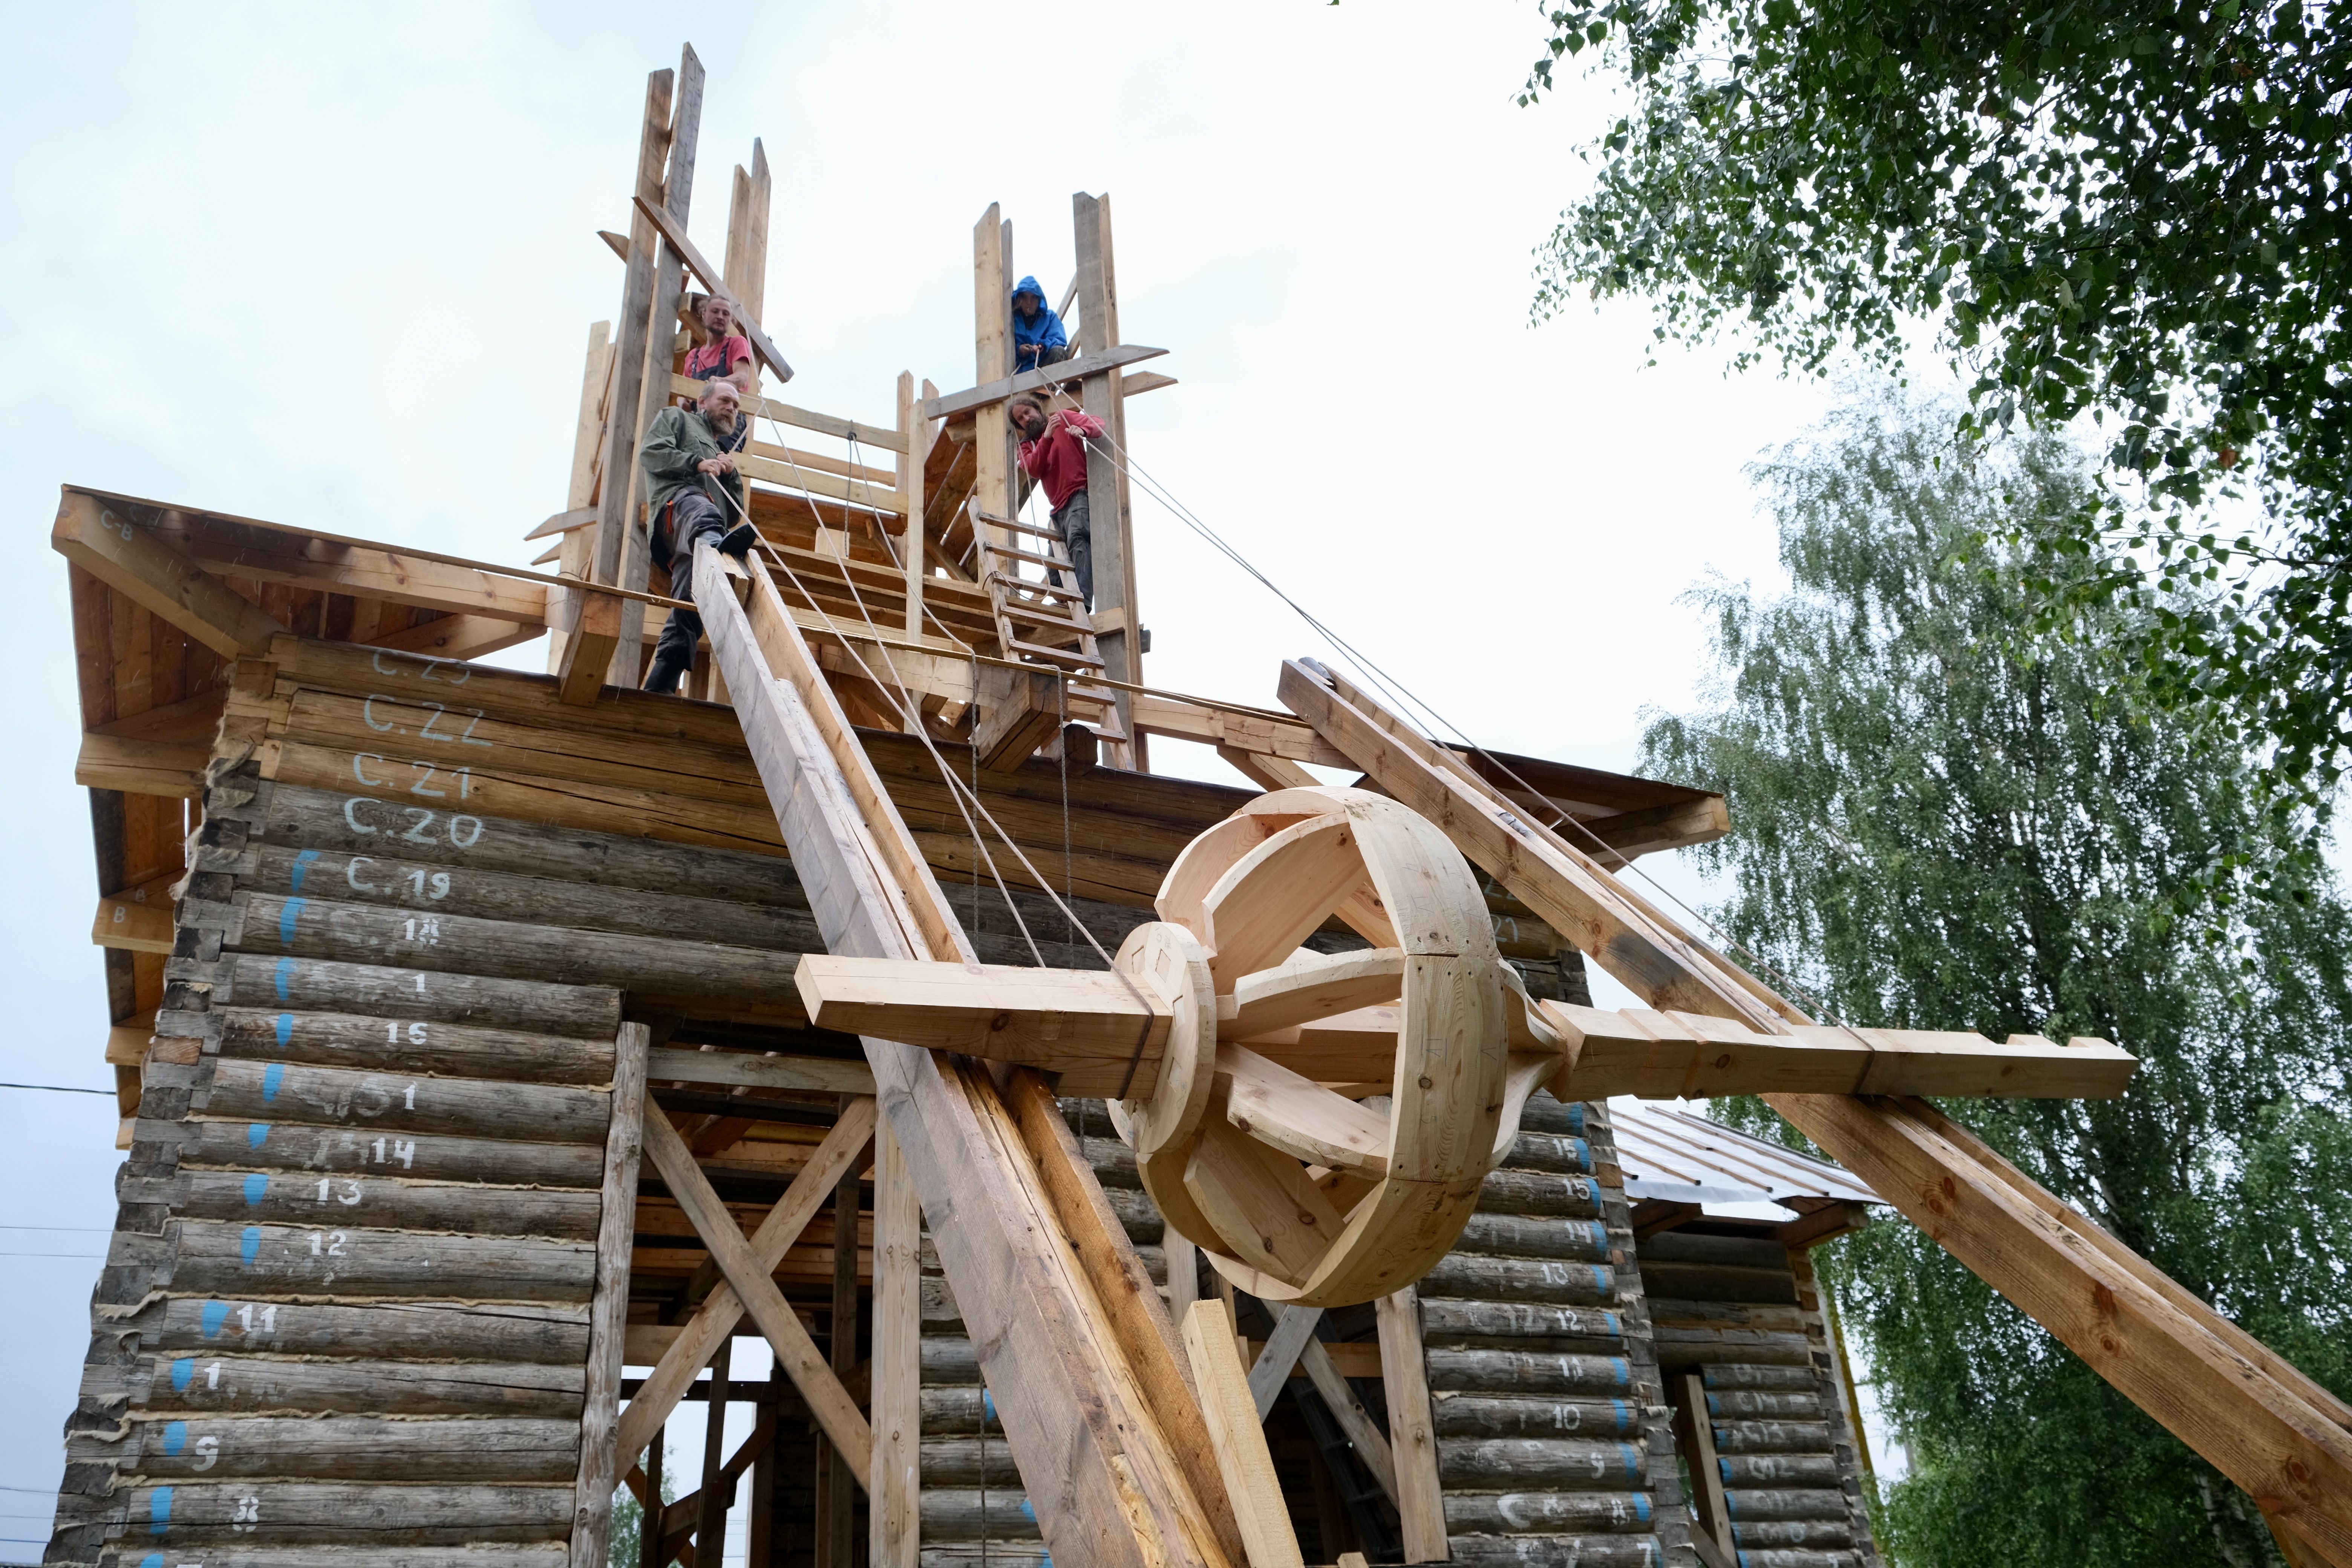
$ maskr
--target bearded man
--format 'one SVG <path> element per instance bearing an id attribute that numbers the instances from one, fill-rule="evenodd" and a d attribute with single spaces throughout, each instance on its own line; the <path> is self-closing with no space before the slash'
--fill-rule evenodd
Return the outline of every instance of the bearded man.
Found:
<path id="1" fill-rule="evenodd" d="M 744 485 L 732 450 L 739 432 L 740 394 L 733 382 L 713 379 L 694 408 L 666 407 L 657 415 L 640 449 L 639 459 L 646 474 L 652 526 L 652 560 L 670 572 L 673 598 L 692 600 L 691 570 L 696 542 L 709 537 L 720 551 L 741 560 L 758 536 L 750 523 Z M 674 694 L 691 664 L 704 628 L 698 613 L 683 608 L 671 611 L 661 634 L 643 689 L 650 692 Z"/>

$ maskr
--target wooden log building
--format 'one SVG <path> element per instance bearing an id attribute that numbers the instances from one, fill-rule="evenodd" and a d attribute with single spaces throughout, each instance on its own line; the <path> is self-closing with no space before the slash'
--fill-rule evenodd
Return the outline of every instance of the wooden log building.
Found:
<path id="1" fill-rule="evenodd" d="M 1843 1173 L 1634 1102 L 1530 1098 L 1454 1247 L 1414 1286 L 1360 1305 L 1313 1310 L 1239 1291 L 1155 1205 L 1110 1110 L 1145 1052 L 1052 1057 L 1053 1079 L 817 1027 L 793 977 L 801 954 L 857 951 L 877 886 L 940 959 L 1087 972 L 1144 921 L 1184 849 L 1258 795 L 1337 768 L 1401 799 L 1408 792 L 1312 716 L 1151 689 L 1129 523 L 1123 399 L 1174 384 L 1120 335 L 1108 197 L 1076 197 L 1075 358 L 1047 374 L 1009 374 L 1010 227 L 992 206 L 974 233 L 976 353 L 970 392 L 897 377 L 895 417 L 873 424 L 782 404 L 791 368 L 763 327 L 768 171 L 761 149 L 734 172 L 722 265 L 687 237 L 703 76 L 692 53 L 650 79 L 629 224 L 604 237 L 626 267 L 621 315 L 591 331 L 570 489 L 518 569 L 67 486 L 52 536 L 70 581 L 110 1026 L 125 1162 L 47 1563 L 258 1568 L 604 1563 L 615 1489 L 646 1505 L 641 1562 L 715 1565 L 738 1512 L 754 1564 L 892 1568 L 1065 1563 L 1425 1563 L 1843 1568 L 1874 1563 L 1850 1384 L 1805 1253 L 1860 1222 L 1872 1194 Z M 713 640 L 682 698 L 635 690 L 670 585 L 652 562 L 635 444 L 680 377 L 701 294 L 730 298 L 764 375 L 744 465 L 765 550 L 706 606 Z M 1557 821 L 1594 874 L 1728 828 L 1718 795 L 1559 763 L 1478 753 L 1448 763 L 1493 811 Z M 1107 420 L 1090 473 L 1097 590 L 1092 609 L 1055 582 L 1056 545 L 1012 458 L 1005 399 L 1033 389 Z M 1469 844 L 1500 955 L 1536 999 L 1589 1006 L 1583 955 L 1629 952 L 1608 918 L 1576 925 L 1516 861 Z M 1212 743 L 1256 789 L 1153 774 L 1152 736 Z M 698 1472 L 664 1477 L 663 1429 L 686 1421 L 707 1434 Z M 545 675 L 477 662 L 543 636 Z M 1334 919 L 1307 946 L 1334 954 L 1371 945 Z M 772 1372 L 737 1375 L 742 1339 L 768 1344 Z M 844 837 L 831 801 L 856 801 L 873 834 Z M 730 1452 L 722 1421 L 740 1404 L 757 1416 Z"/>

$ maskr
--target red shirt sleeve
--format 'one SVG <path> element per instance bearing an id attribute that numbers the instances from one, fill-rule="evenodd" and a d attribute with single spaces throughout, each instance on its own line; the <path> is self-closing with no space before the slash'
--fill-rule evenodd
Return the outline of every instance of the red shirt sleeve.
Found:
<path id="1" fill-rule="evenodd" d="M 724 363 L 730 371 L 735 365 L 753 358 L 753 352 L 747 339 L 740 335 L 730 334 L 721 344 L 725 355 Z"/>

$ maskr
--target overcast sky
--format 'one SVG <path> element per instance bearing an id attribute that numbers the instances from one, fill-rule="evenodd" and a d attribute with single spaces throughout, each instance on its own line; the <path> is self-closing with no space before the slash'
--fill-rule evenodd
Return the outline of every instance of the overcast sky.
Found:
<path id="1" fill-rule="evenodd" d="M 1627 307 L 1530 326 L 1531 255 L 1584 176 L 1574 150 L 1609 111 L 1586 87 L 1530 110 L 1511 100 L 1544 33 L 1530 5 L 1256 4 L 1180 7 L 440 5 L 7 7 L 0 33 L 13 59 L 0 261 L 0 496 L 21 540 L 20 653 L 1 700 L 20 757 L 6 784 L 19 890 L 4 912 L 14 1011 L 0 1079 L 100 1087 L 109 1082 L 86 795 L 70 779 L 79 728 L 64 564 L 45 544 L 61 481 L 521 563 L 523 531 L 563 503 L 586 329 L 616 308 L 623 268 L 593 233 L 625 227 L 645 78 L 690 37 L 709 71 L 692 232 L 721 254 L 729 169 L 764 136 L 775 185 L 765 325 L 800 370 L 792 402 L 887 425 L 899 369 L 952 389 L 971 383 L 971 227 L 992 200 L 1016 224 L 1015 266 L 1059 293 L 1072 273 L 1071 193 L 1112 194 L 1123 337 L 1172 351 L 1154 365 L 1182 382 L 1129 405 L 1133 458 L 1273 577 L 1486 744 L 1605 767 L 1630 767 L 1645 710 L 1686 707 L 1704 668 L 1705 626 L 1677 597 L 1707 573 L 1771 582 L 1774 542 L 1740 471 L 1828 406 L 1823 389 L 1760 374 L 1727 380 L 1719 353 L 1649 354 L 1649 318 Z M 43 1540 L 117 1161 L 108 1101 L 0 1089 L 0 1225 L 91 1227 L 0 1231 L 13 1385 L 0 1406 L 0 1538 Z M 1153 684 L 1270 704 L 1281 658 L 1329 650 L 1274 600 L 1139 495 L 1139 589 Z M 1213 756 L 1165 745 L 1161 766 L 1218 777 Z"/>

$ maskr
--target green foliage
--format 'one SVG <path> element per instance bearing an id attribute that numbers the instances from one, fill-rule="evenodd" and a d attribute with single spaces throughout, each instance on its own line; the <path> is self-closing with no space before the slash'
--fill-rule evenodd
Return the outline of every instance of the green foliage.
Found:
<path id="1" fill-rule="evenodd" d="M 608 1546 L 609 1568 L 638 1568 L 642 1562 L 645 1508 L 625 1486 L 616 1489 Z M 665 1503 L 676 1501 L 676 1487 L 670 1474 L 666 1454 L 660 1491 Z"/>
<path id="2" fill-rule="evenodd" d="M 1554 60 L 1588 51 L 1630 89 L 1631 108 L 1586 151 L 1598 179 L 1540 250 L 1538 314 L 1555 313 L 1578 295 L 1643 294 L 1656 302 L 1659 337 L 1701 342 L 1740 323 L 1742 366 L 1762 357 L 1820 373 L 1843 347 L 1893 364 L 1923 318 L 1974 386 L 1956 426 L 1969 439 L 2025 422 L 2054 429 L 2089 412 L 2111 438 L 2102 482 L 2032 521 L 2021 569 L 2045 627 L 2088 610 L 2123 609 L 2108 638 L 2155 701 L 2200 712 L 2265 751 L 2272 782 L 2305 805 L 2323 803 L 2338 773 L 2352 710 L 2352 401 L 2339 370 L 2352 356 L 2342 258 L 2352 237 L 2351 29 L 2303 0 L 2084 0 L 2026 8 L 1924 0 L 1606 0 L 1547 12 L 1552 36 L 1520 101 L 1551 86 Z M 2212 502 L 2234 495 L 2259 501 L 2263 521 L 2244 531 L 2212 521 Z M 2220 584 L 2221 595 L 2185 609 L 2175 592 L 2191 584 Z"/>
<path id="3" fill-rule="evenodd" d="M 2000 462 L 1951 460 L 1948 413 L 1888 405 L 1857 410 L 1757 470 L 1778 519 L 1791 592 L 1768 600 L 1723 583 L 1702 589 L 1725 679 L 1706 712 L 1657 720 L 1646 733 L 1643 770 L 1726 790 L 1735 832 L 1698 855 L 1733 888 L 1717 919 L 1735 940 L 1851 1024 L 2109 1037 L 2142 1058 L 2133 1089 L 2118 1102 L 1953 1101 L 1943 1107 L 2064 1198 L 2337 1392 L 2352 1392 L 2352 1282 L 2334 1261 L 2352 1216 L 2352 1125 L 2341 1112 L 2352 1068 L 2351 916 L 2324 873 L 2294 852 L 2302 829 L 2263 808 L 2252 765 L 2109 676 L 2101 654 L 2113 620 L 2086 616 L 2072 638 L 2020 634 L 2030 597 L 1997 543 L 1987 569 L 1959 558 L 2005 519 L 2067 516 L 2089 482 L 2070 449 L 2047 437 L 2011 443 Z M 1893 1217 L 1829 1248 L 1822 1262 L 1920 1467 L 1889 1499 L 1884 1522 L 1906 1568 L 2063 1563 L 2076 1568 L 2273 1562 L 2261 1521 L 2246 1499 L 1919 1232 Z M 2187 889 L 2224 859 L 2268 887 L 2214 913 Z M 1801 1143 L 1759 1101 L 1717 1113 Z"/>

